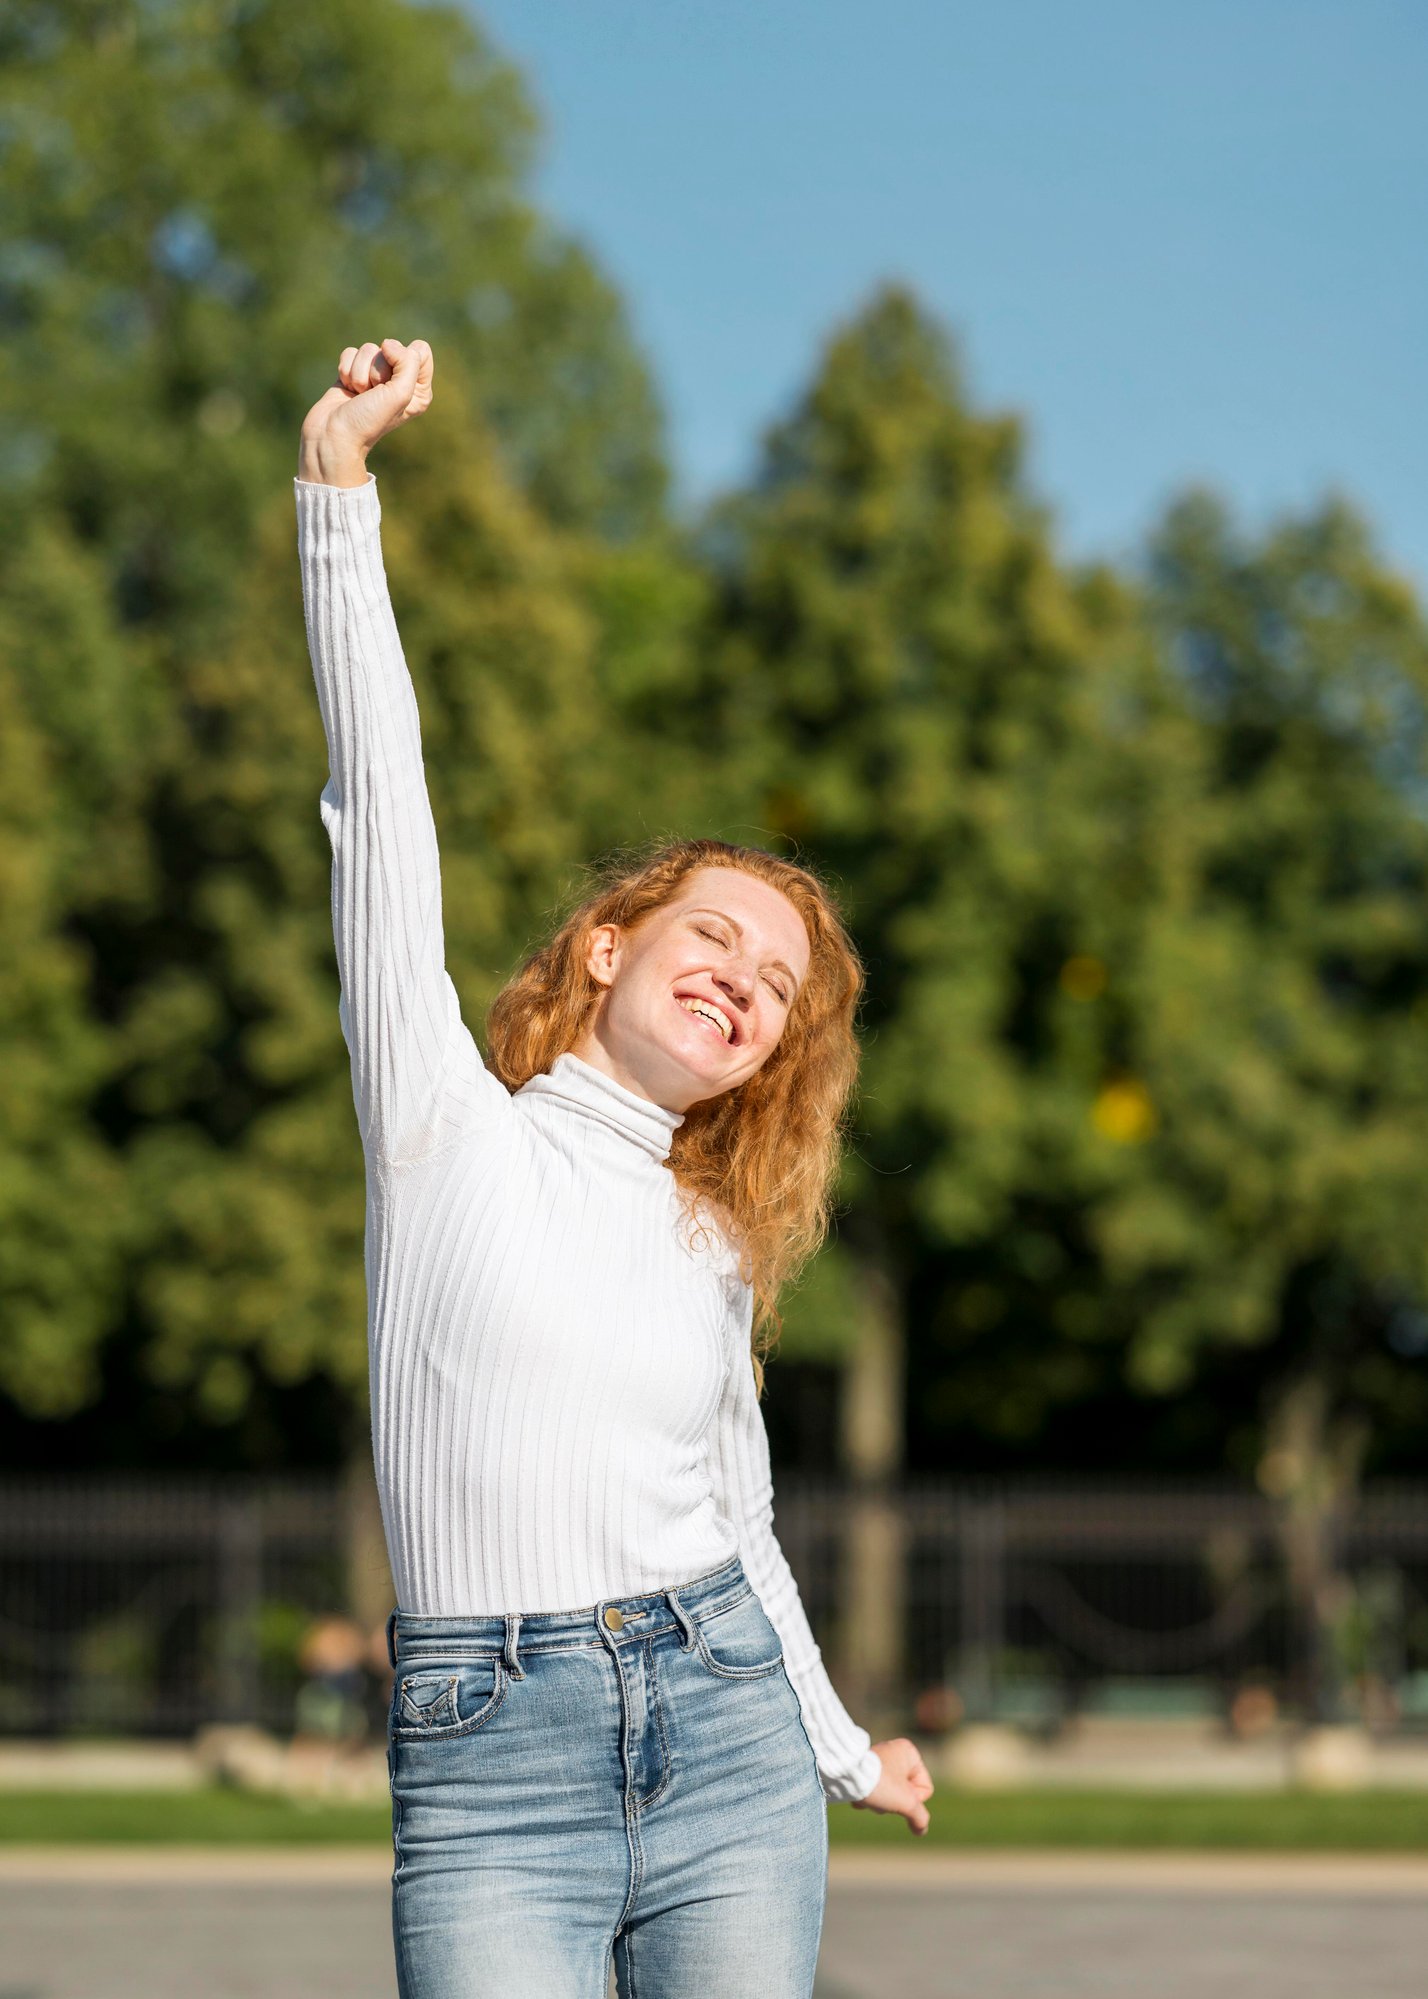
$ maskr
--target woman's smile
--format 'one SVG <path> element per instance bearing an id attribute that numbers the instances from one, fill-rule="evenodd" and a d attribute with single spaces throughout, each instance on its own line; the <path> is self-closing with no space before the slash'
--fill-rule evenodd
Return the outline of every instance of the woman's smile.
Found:
<path id="1" fill-rule="evenodd" d="M 693 1018 L 699 1021 L 712 1033 L 716 1035 L 727 1045 L 733 1044 L 738 1038 L 737 1025 L 725 1011 L 715 1003 L 700 996 L 676 995 L 676 1003 Z M 711 1019 L 711 1014 L 719 1014 L 719 1020 Z"/>

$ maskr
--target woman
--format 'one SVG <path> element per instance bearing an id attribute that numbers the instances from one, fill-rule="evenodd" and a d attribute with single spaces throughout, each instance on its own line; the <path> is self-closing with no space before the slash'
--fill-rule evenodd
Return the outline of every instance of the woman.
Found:
<path id="1" fill-rule="evenodd" d="M 444 968 L 439 869 L 414 699 L 384 579 L 376 486 L 364 463 L 377 440 L 431 404 L 433 355 L 425 342 L 344 349 L 336 381 L 305 419 L 295 486 L 306 627 L 331 764 L 320 810 L 331 844 L 341 1014 L 367 1168 L 367 1261 L 374 1458 L 399 1608 L 390 1621 L 395 1946 L 403 1999 L 461 1999 L 479 1993 L 603 1999 L 612 1952 L 620 1993 L 651 1999 L 808 1999 L 825 1903 L 828 1798 L 900 1814 L 925 1833 L 932 1783 L 906 1738 L 873 1745 L 837 1701 L 771 1526 L 769 1463 L 752 1342 L 754 1313 L 819 1235 L 857 1053 L 850 1026 L 861 973 L 834 910 L 814 876 L 767 853 L 704 840 L 669 847 L 586 903 L 494 1002 L 484 1065 Z"/>

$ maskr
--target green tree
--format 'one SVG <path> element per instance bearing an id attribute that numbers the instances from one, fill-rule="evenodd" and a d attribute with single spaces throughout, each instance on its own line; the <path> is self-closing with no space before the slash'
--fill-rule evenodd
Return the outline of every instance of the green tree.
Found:
<path id="1" fill-rule="evenodd" d="M 871 1691 L 897 1677 L 890 1647 L 901 1618 L 885 1587 L 901 1571 L 878 1486 L 901 1469 L 908 1299 L 929 1244 L 977 1244 L 1003 1227 L 1026 1187 L 1051 1170 L 1039 1155 L 1058 1144 L 1082 1148 L 1085 1107 L 1038 1093 L 1044 1038 L 1027 1000 L 1075 948 L 1066 897 L 1086 892 L 1100 860 L 1095 819 L 1079 811 L 1099 652 L 1119 629 L 1123 607 L 1107 578 L 1073 583 L 1057 564 L 1046 518 L 1024 489 L 1019 424 L 970 409 L 949 338 L 901 286 L 882 289 L 830 340 L 814 379 L 789 418 L 770 433 L 755 482 L 714 509 L 700 540 L 716 584 L 697 723 L 740 785 L 747 829 L 806 855 L 835 881 L 868 966 L 864 1081 L 838 1245 L 788 1319 L 792 1352 L 813 1320 L 846 1328 L 843 1457 L 868 1498 L 852 1559 L 863 1588 L 852 1630 L 879 1635 L 883 1651 L 849 1663 Z"/>
<path id="2" fill-rule="evenodd" d="M 1417 1140 L 1428 1099 L 1428 934 L 1423 920 L 1428 871 L 1428 631 L 1410 590 L 1377 559 L 1364 524 L 1337 499 L 1249 544 L 1212 496 L 1192 493 L 1169 512 L 1151 547 L 1151 611 L 1167 665 L 1202 734 L 1198 794 L 1186 801 L 1195 829 L 1145 922 L 1133 1004 L 1159 1130 L 1141 1195 L 1132 1195 L 1105 1234 L 1116 1274 L 1141 1285 L 1134 1368 L 1146 1387 L 1174 1389 L 1189 1379 L 1201 1342 L 1288 1342 L 1275 1359 L 1292 1375 L 1364 1359 L 1363 1407 L 1410 1393 L 1410 1380 L 1380 1372 L 1388 1334 L 1411 1346 L 1408 1321 L 1428 1291 L 1428 1253 L 1412 1220 L 1428 1191 L 1428 1157 Z"/>
<path id="3" fill-rule="evenodd" d="M 291 496 L 299 423 L 349 340 L 421 332 L 440 355 L 443 410 L 426 441 L 381 462 L 394 593 L 420 690 L 451 913 L 452 963 L 474 1016 L 591 847 L 637 835 L 660 806 L 659 783 L 631 786 L 620 738 L 698 596 L 663 539 L 664 472 L 654 394 L 616 297 L 582 250 L 553 231 L 525 196 L 536 126 L 521 84 L 462 11 L 386 0 L 18 0 L 0 22 L 0 352 L 0 629 L 15 639 L 4 696 L 23 824 L 11 887 L 27 985 L 0 1008 L 1 1060 L 16 1081 L 14 1217 L 35 1212 L 48 1174 L 51 1222 L 11 1231 L 0 1386 L 26 1410 L 54 1414 L 94 1397 L 107 1366 L 180 1428 L 196 1414 L 239 1429 L 249 1458 L 289 1448 L 260 1392 L 326 1377 L 341 1422 L 362 1408 L 361 1187 L 330 952 L 326 848 L 315 806 L 326 770 L 302 632 Z M 53 995 L 41 1064 L 35 1032 L 42 992 Z"/>
<path id="4" fill-rule="evenodd" d="M 1257 545 L 1238 533 L 1220 502 L 1190 493 L 1168 513 L 1151 547 L 1152 612 L 1168 663 L 1204 736 L 1193 864 L 1150 913 L 1135 973 L 1136 1039 L 1159 1130 L 1147 1153 L 1145 1175 L 1097 1218 L 1109 1278 L 1135 1314 L 1130 1367 L 1147 1390 L 1173 1394 L 1235 1346 L 1255 1355 L 1261 1422 L 1244 1427 L 1263 1486 L 1285 1501 L 1291 1560 L 1305 1632 L 1303 1701 L 1312 1710 L 1330 1697 L 1322 1678 L 1329 1516 L 1356 1484 L 1378 1429 L 1421 1429 L 1428 1412 L 1428 1149 L 1428 927 L 1428 629 L 1410 588 L 1378 558 L 1362 519 L 1339 497 L 1269 531 Z"/>
<path id="5" fill-rule="evenodd" d="M 1079 592 L 1056 564 L 1045 517 L 1023 490 L 1018 423 L 969 410 L 947 336 L 896 286 L 880 293 L 830 342 L 817 377 L 790 419 L 772 431 L 756 483 L 715 511 L 702 537 L 718 588 L 699 726 L 716 717 L 718 753 L 742 782 L 750 826 L 808 854 L 838 884 L 869 969 L 865 1076 L 845 1238 L 863 1259 L 888 1260 L 911 1229 L 969 1241 L 995 1226 L 1025 1171 L 1030 1105 L 1022 1081 L 1036 1038 L 1018 1019 L 1027 952 L 1058 967 L 1070 948 L 1055 935 L 1068 884 L 1096 864 L 1096 846 L 1085 825 L 1061 812 L 1089 712 L 1087 682 L 1117 600 L 1107 581 L 1089 578 Z"/>
<path id="6" fill-rule="evenodd" d="M 0 965 L 0 1326 L 0 1390 L 51 1419 L 66 1416 L 95 1392 L 94 1348 L 107 1329 L 119 1291 L 124 1235 L 120 1180 L 112 1158 L 85 1121 L 86 1102 L 107 1072 L 105 1036 L 86 1011 L 86 961 L 62 929 L 65 858 L 47 744 L 26 715 L 9 661 L 34 638 L 0 615 L 0 931 L 6 942 Z M 43 597 L 44 583 L 32 578 L 32 596 Z"/>

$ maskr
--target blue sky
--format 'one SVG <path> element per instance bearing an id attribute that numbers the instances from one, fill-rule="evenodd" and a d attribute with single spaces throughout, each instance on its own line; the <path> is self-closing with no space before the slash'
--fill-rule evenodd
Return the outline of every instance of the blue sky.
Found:
<path id="1" fill-rule="evenodd" d="M 1169 496 L 1192 479 L 1215 484 L 1252 528 L 1338 487 L 1366 512 L 1385 557 L 1411 576 L 1428 603 L 1428 7 L 1423 0 L 1137 0 L 1004 0 L 972 7 L 941 0 L 484 0 L 470 9 L 521 71 L 546 123 L 535 192 L 543 207 L 586 242 L 623 293 L 663 395 L 679 495 L 691 503 L 748 474 L 763 427 L 782 413 L 810 374 L 825 336 L 885 278 L 905 279 L 953 331 L 974 403 L 1026 417 L 1030 485 L 1052 507 L 1063 554 L 1128 559 Z"/>

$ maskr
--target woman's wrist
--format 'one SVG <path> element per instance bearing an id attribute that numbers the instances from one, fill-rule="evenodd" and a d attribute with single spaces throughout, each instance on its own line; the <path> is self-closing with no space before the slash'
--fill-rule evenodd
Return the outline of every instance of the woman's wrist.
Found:
<path id="1" fill-rule="evenodd" d="M 355 446 L 334 446 L 330 439 L 302 436 L 300 442 L 298 478 L 305 482 L 318 483 L 341 487 L 353 487 L 366 483 L 368 476 L 365 453 Z"/>

